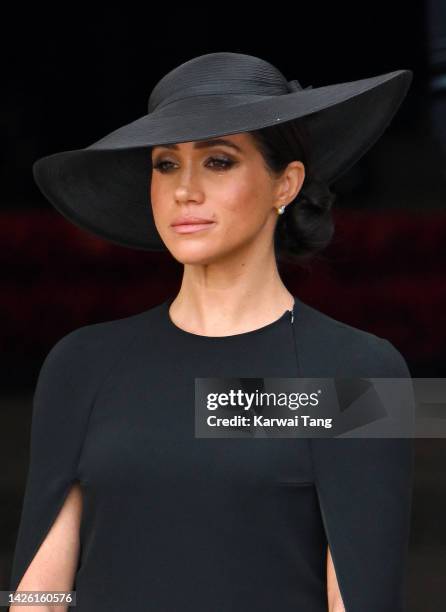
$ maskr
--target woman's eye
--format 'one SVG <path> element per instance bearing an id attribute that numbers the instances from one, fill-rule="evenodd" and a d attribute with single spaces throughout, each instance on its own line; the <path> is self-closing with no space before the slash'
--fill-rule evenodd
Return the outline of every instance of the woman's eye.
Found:
<path id="1" fill-rule="evenodd" d="M 231 160 L 223 158 L 217 158 L 213 157 L 209 159 L 207 164 L 212 168 L 222 169 L 225 170 L 232 166 L 234 162 Z M 169 171 L 169 164 L 173 163 L 166 160 L 164 161 L 160 161 L 155 164 L 153 168 L 161 172 L 165 173 Z"/>
<path id="2" fill-rule="evenodd" d="M 170 163 L 171 162 L 164 161 L 160 161 L 153 165 L 153 168 L 160 171 L 161 172 L 165 172 L 167 171 L 165 167 L 165 165 Z"/>
<path id="3" fill-rule="evenodd" d="M 210 158 L 210 162 L 211 161 L 217 162 L 217 167 L 221 168 L 222 169 L 226 169 L 233 165 L 233 163 L 231 160 L 222 158 Z"/>

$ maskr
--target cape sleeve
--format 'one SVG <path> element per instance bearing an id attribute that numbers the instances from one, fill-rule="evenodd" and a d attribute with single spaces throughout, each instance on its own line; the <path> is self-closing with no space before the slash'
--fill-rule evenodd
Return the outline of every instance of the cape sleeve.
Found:
<path id="1" fill-rule="evenodd" d="M 346 612 L 405 612 L 405 578 L 409 544 L 414 454 L 414 440 L 409 438 L 309 438 L 314 474 L 314 480 L 325 530 Z M 370 367 L 362 374 L 368 377 L 411 378 L 406 361 L 394 346 L 385 339 L 380 338 L 379 359 Z"/>
<path id="2" fill-rule="evenodd" d="M 88 385 L 86 381 L 85 354 L 86 341 L 84 335 L 85 328 L 80 328 L 71 332 L 58 341 L 47 355 L 40 370 L 33 398 L 29 464 L 18 532 L 13 559 L 10 586 L 10 590 L 16 590 L 24 574 L 34 557 L 56 518 L 74 481 L 79 479 L 77 471 L 78 461 L 87 426 L 91 403 L 87 396 Z"/>

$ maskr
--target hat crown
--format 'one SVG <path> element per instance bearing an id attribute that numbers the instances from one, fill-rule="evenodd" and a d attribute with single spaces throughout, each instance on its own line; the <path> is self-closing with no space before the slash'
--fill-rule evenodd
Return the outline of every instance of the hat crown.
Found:
<path id="1" fill-rule="evenodd" d="M 154 87 L 148 100 L 148 113 L 152 112 L 156 109 L 181 99 L 202 95 L 229 95 L 234 94 L 267 96 L 276 95 L 282 95 L 290 92 L 290 87 L 285 77 L 275 66 L 264 60 L 251 55 L 229 52 L 216 52 L 195 57 L 178 66 L 165 75 Z"/>

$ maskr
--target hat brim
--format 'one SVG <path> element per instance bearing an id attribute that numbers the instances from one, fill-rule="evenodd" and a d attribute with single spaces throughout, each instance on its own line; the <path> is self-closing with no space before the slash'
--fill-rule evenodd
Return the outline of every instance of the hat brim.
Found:
<path id="1" fill-rule="evenodd" d="M 166 249 L 155 226 L 149 196 L 149 174 L 151 170 L 150 147 L 156 144 L 179 143 L 250 131 L 304 117 L 310 138 L 312 154 L 312 171 L 330 185 L 360 159 L 380 137 L 392 119 L 408 91 L 412 78 L 412 70 L 398 70 L 389 73 L 355 81 L 292 92 L 279 96 L 231 96 L 231 104 L 222 96 L 202 96 L 183 101 L 180 114 L 176 104 L 168 105 L 121 127 L 85 148 L 53 154 L 37 160 L 33 166 L 33 175 L 41 191 L 59 212 L 74 224 L 116 244 L 138 249 L 161 251 Z"/>

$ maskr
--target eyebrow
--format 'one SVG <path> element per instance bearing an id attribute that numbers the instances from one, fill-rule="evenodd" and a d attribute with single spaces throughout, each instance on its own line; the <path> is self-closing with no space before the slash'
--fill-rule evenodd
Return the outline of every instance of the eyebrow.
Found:
<path id="1" fill-rule="evenodd" d="M 231 141 L 226 139 L 220 138 L 210 139 L 202 141 L 198 141 L 194 142 L 193 149 L 201 149 L 215 146 L 224 145 L 232 148 L 241 153 L 242 151 L 240 147 Z M 152 148 L 154 149 L 158 147 L 164 147 L 169 149 L 178 150 L 178 145 L 174 144 L 162 144 L 158 145 L 154 145 Z"/>

